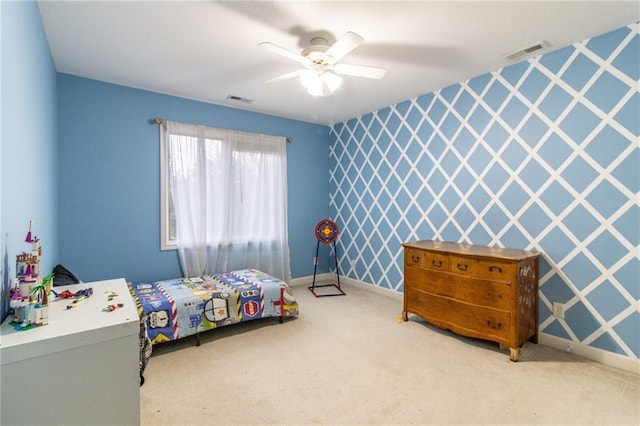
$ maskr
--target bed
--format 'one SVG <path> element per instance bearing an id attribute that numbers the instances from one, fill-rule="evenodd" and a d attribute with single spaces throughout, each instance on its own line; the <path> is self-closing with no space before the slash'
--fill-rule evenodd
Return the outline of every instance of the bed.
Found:
<path id="1" fill-rule="evenodd" d="M 148 336 L 153 345 L 195 335 L 197 345 L 200 345 L 199 333 L 208 330 L 227 325 L 263 318 L 278 318 L 281 323 L 284 318 L 298 316 L 298 305 L 288 285 L 281 280 L 255 269 L 244 269 L 225 273 L 160 281 L 152 283 L 129 284 L 129 289 L 137 305 L 141 320 L 145 322 Z"/>

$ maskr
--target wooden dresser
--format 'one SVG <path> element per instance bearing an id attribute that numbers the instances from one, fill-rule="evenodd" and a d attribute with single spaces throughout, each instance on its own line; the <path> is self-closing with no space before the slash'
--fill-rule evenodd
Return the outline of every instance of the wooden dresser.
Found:
<path id="1" fill-rule="evenodd" d="M 527 340 L 537 343 L 538 327 L 538 287 L 539 253 L 510 249 L 495 248 L 457 243 L 424 240 L 404 244 L 404 297 L 403 320 L 408 321 L 408 313 L 414 313 L 435 326 L 451 330 L 460 335 L 493 341 L 510 348 L 510 359 L 515 362 L 518 357 L 518 348 Z"/>

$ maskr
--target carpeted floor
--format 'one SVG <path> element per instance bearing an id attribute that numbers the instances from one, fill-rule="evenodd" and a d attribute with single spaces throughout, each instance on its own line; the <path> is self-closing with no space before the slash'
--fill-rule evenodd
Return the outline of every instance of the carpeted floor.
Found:
<path id="1" fill-rule="evenodd" d="M 497 344 L 460 337 L 433 327 L 413 315 L 408 323 L 400 321 L 402 306 L 401 296 L 385 295 L 356 286 L 342 285 L 348 296 L 315 298 L 304 286 L 293 287 L 300 306 L 300 317 L 280 324 L 276 319 L 267 319 L 225 327 L 204 334 L 199 348 L 191 338 L 156 346 L 145 372 L 146 381 L 141 390 L 141 424 L 146 425 L 306 425 L 420 425 L 453 424 L 640 425 L 640 376 L 580 358 L 574 355 L 539 345 L 526 344 L 517 363 L 509 362 L 508 350 L 501 350 Z"/>

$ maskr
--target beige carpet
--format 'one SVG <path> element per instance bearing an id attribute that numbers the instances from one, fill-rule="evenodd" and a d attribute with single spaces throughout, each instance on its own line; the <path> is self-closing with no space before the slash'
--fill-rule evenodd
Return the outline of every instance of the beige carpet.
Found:
<path id="1" fill-rule="evenodd" d="M 280 324 L 276 319 L 266 319 L 222 328 L 203 334 L 201 347 L 196 347 L 192 338 L 156 346 L 145 372 L 146 383 L 141 389 L 141 424 L 146 425 L 305 425 L 358 424 L 362 425 L 439 424 L 552 424 L 597 425 L 640 424 L 640 376 L 593 362 L 542 345 L 526 344 L 517 363 L 509 362 L 508 350 L 502 350 L 494 343 L 459 337 L 428 325 L 413 315 L 407 323 L 399 321 L 402 309 L 401 299 L 384 295 L 355 286 L 342 285 L 348 296 L 316 298 L 304 287 L 293 288 L 300 305 L 300 317 Z"/>

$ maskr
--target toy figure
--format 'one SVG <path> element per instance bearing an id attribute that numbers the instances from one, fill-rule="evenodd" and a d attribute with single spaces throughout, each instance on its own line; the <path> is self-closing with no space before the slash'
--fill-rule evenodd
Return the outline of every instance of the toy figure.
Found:
<path id="1" fill-rule="evenodd" d="M 53 278 L 53 273 L 43 279 L 40 272 L 40 258 L 42 254 L 42 250 L 39 239 L 32 235 L 32 222 L 30 219 L 28 232 L 24 241 L 31 244 L 31 253 L 24 252 L 16 255 L 16 276 L 14 282 L 15 286 L 11 293 L 10 308 L 13 315 L 12 322 L 16 328 L 21 330 L 48 324 L 48 296 Z"/>

